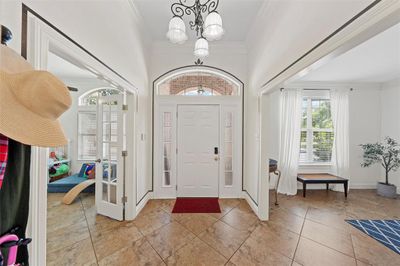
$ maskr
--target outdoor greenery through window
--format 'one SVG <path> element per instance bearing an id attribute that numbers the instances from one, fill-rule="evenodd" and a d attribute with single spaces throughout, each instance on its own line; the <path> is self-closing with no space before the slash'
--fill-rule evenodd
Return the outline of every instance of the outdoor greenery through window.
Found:
<path id="1" fill-rule="evenodd" d="M 334 137 L 332 120 L 331 115 L 331 111 L 330 100 L 326 98 L 321 98 L 303 97 L 302 114 L 302 121 L 300 155 L 300 163 L 331 163 L 333 141 Z"/>

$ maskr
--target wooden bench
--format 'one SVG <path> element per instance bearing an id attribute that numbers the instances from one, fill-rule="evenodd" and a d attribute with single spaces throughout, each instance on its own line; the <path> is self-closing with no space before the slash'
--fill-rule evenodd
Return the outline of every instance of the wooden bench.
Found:
<path id="1" fill-rule="evenodd" d="M 345 197 L 347 198 L 348 183 L 348 179 L 333 175 L 325 173 L 320 173 L 316 174 L 298 174 L 297 179 L 297 180 L 303 184 L 303 197 L 306 197 L 306 188 L 307 184 L 326 184 L 326 189 L 329 190 L 329 184 L 342 184 L 344 185 L 344 189 Z"/>

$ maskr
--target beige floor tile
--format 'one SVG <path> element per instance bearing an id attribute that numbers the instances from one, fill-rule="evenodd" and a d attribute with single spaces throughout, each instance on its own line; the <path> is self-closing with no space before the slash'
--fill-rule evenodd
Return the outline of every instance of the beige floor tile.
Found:
<path id="1" fill-rule="evenodd" d="M 270 212 L 270 218 L 268 222 L 271 224 L 284 227 L 289 230 L 297 234 L 300 234 L 304 222 L 304 218 L 303 218 L 292 213 L 284 209 L 277 209 Z"/>
<path id="2" fill-rule="evenodd" d="M 189 231 L 177 222 L 173 222 L 166 225 L 146 236 L 146 238 L 152 246 L 163 259 L 165 259 L 170 256 L 176 251 L 188 243 L 192 241 L 195 235 Z"/>
<path id="3" fill-rule="evenodd" d="M 84 208 L 84 209 L 88 209 L 94 206 L 95 206 L 95 194 L 93 193 L 81 193 L 79 197 L 81 200 L 82 204 Z"/>
<path id="4" fill-rule="evenodd" d="M 250 237 L 254 239 L 258 244 L 266 249 L 270 249 L 275 251 L 286 257 L 293 258 L 300 236 L 297 234 L 290 231 L 283 227 L 272 224 L 266 223 L 261 223 L 253 232 Z"/>
<path id="5" fill-rule="evenodd" d="M 232 210 L 227 214 L 223 217 L 220 220 L 235 228 L 239 230 L 243 230 L 252 231 L 254 230 L 259 221 L 256 215 L 253 213 L 248 212 L 240 210 L 236 208 Z"/>
<path id="6" fill-rule="evenodd" d="M 90 239 L 90 238 L 81 241 L 76 243 L 68 247 L 53 252 L 50 250 L 47 251 L 47 266 L 68 266 L 75 265 L 84 266 L 88 265 L 92 266 L 93 265 L 97 265 L 96 259 Z"/>
<path id="7" fill-rule="evenodd" d="M 172 213 L 172 211 L 176 201 L 175 199 L 162 199 L 164 200 L 160 200 L 159 205 L 160 203 L 160 208 L 161 208 L 168 213 Z"/>
<path id="8" fill-rule="evenodd" d="M 142 266 L 155 265 L 165 265 L 161 259 L 151 246 L 145 239 L 146 238 L 142 238 L 137 241 L 133 243 L 127 244 L 126 248 L 122 249 L 107 257 L 99 261 L 99 266 L 122 266 L 135 265 L 139 266 L 144 265 Z"/>
<path id="9" fill-rule="evenodd" d="M 141 231 L 142 234 L 146 235 L 151 233 L 155 230 L 156 230 L 169 223 L 173 221 L 171 217 L 168 213 L 161 209 L 154 209 L 153 211 L 146 213 L 140 213 L 133 222 L 137 228 Z"/>
<path id="10" fill-rule="evenodd" d="M 140 212 L 141 215 L 146 215 L 156 211 L 160 209 L 161 209 L 161 204 L 162 200 L 149 200 Z"/>
<path id="11" fill-rule="evenodd" d="M 303 266 L 295 261 L 293 261 L 292 264 L 292 266 Z"/>
<path id="12" fill-rule="evenodd" d="M 240 248 L 233 256 L 231 259 L 231 262 L 238 266 L 249 266 L 253 265 L 274 266 L 286 265 L 291 266 L 292 260 L 269 248 L 266 248 L 259 243 L 255 238 L 249 237 Z"/>
<path id="13" fill-rule="evenodd" d="M 86 220 L 82 220 L 81 222 L 49 232 L 47 235 L 47 250 L 53 252 L 54 252 L 60 249 L 63 249 L 76 243 L 86 239 L 90 238 L 90 236 Z"/>
<path id="14" fill-rule="evenodd" d="M 307 211 L 310 206 L 311 205 L 307 203 L 300 199 L 296 196 L 289 196 L 279 195 L 278 200 L 279 206 L 274 205 L 271 207 L 276 208 L 284 209 L 291 213 L 304 218 L 306 215 Z"/>
<path id="15" fill-rule="evenodd" d="M 219 219 L 221 218 L 234 208 L 238 206 L 241 202 L 241 200 L 239 199 L 219 199 L 219 202 L 221 213 L 210 213 L 209 215 L 213 216 L 215 218 Z"/>
<path id="16" fill-rule="evenodd" d="M 322 266 L 320 265 L 329 266 L 348 266 L 356 266 L 356 260 L 353 258 L 337 251 L 333 249 L 329 248 L 311 240 L 301 237 L 295 256 L 294 260 L 299 263 L 305 266 Z"/>
<path id="17" fill-rule="evenodd" d="M 53 207 L 60 206 L 62 203 L 63 205 L 62 200 L 65 195 L 65 193 L 48 193 L 47 196 L 47 208 L 49 209 Z"/>
<path id="18" fill-rule="evenodd" d="M 225 258 L 199 239 L 195 238 L 188 244 L 183 247 L 177 251 L 171 256 L 166 260 L 167 265 L 180 265 L 187 266 L 185 265 L 202 266 L 206 266 L 223 265 L 228 261 Z"/>
<path id="19" fill-rule="evenodd" d="M 224 222 L 219 221 L 215 223 L 203 233 L 199 235 L 199 238 L 212 247 L 216 250 L 226 258 L 229 259 L 240 246 L 247 238 L 251 233 L 244 231 L 240 231 L 224 223 Z"/>
<path id="20" fill-rule="evenodd" d="M 382 244 L 360 231 L 355 228 L 351 230 L 352 238 L 356 259 L 362 262 L 373 265 L 392 266 L 396 266 L 400 265 L 400 256 L 393 251 L 386 247 Z"/>
<path id="21" fill-rule="evenodd" d="M 92 237 L 92 241 L 96 255 L 98 260 L 101 260 L 106 257 L 110 255 L 143 237 L 139 231 L 134 225 L 130 224 L 125 224 L 115 228 L 107 230 L 93 232 L 91 235 Z"/>
<path id="22" fill-rule="evenodd" d="M 86 209 L 85 210 L 85 216 L 88 223 L 89 229 L 91 233 L 101 232 L 103 231 L 112 229 L 124 225 L 124 222 L 117 221 L 105 216 L 97 214 L 96 208 L 93 205 L 93 207 Z"/>
<path id="23" fill-rule="evenodd" d="M 336 229 L 332 227 L 317 223 L 310 220 L 306 220 L 302 232 L 302 236 L 310 239 L 334 249 L 352 257 L 354 257 L 354 254 L 352 242 L 350 234 L 341 230 Z"/>
<path id="24" fill-rule="evenodd" d="M 214 224 L 217 220 L 217 219 L 207 214 L 191 214 L 189 218 L 182 221 L 180 223 L 189 230 L 196 235 L 198 235 L 206 230 Z"/>
<path id="25" fill-rule="evenodd" d="M 315 208 L 309 208 L 308 212 L 307 213 L 306 219 L 310 220 L 329 226 L 348 232 L 349 225 L 344 221 L 347 217 L 346 213 L 345 211 L 341 211 L 325 208 L 327 209 Z"/>
<path id="26" fill-rule="evenodd" d="M 372 265 L 367 263 L 357 260 L 356 261 L 357 266 L 370 266 Z"/>
<path id="27" fill-rule="evenodd" d="M 81 223 L 86 222 L 85 216 L 83 210 L 81 209 L 74 209 L 74 211 L 72 212 L 67 212 L 63 210 L 60 210 L 60 214 L 58 216 L 56 210 L 52 210 L 52 212 L 48 218 L 47 219 L 47 231 L 49 234 L 58 230 L 72 226 L 72 225 Z"/>

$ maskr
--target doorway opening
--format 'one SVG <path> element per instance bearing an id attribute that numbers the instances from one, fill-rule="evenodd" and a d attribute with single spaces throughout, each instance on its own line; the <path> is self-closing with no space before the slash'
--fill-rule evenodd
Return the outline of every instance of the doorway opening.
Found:
<path id="1" fill-rule="evenodd" d="M 188 66 L 168 72 L 154 81 L 153 144 L 153 164 L 154 198 L 201 197 L 240 198 L 242 190 L 242 182 L 243 104 L 243 83 L 232 75 L 222 70 L 206 66 Z"/>

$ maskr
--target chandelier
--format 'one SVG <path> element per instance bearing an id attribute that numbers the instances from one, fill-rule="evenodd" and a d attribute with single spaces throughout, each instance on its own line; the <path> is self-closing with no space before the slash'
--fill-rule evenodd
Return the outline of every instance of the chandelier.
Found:
<path id="1" fill-rule="evenodd" d="M 185 15 L 194 15 L 194 20 L 189 22 L 190 29 L 196 31 L 197 40 L 195 44 L 194 55 L 199 58 L 203 58 L 209 56 L 209 47 L 208 42 L 221 39 L 222 35 L 224 34 L 224 30 L 222 26 L 222 18 L 216 10 L 220 0 L 207 0 L 203 3 L 199 0 L 194 0 L 194 5 L 188 5 L 186 0 L 178 0 L 179 2 L 172 4 L 171 9 L 173 16 L 169 23 L 169 29 L 167 33 L 167 37 L 173 44 L 181 44 L 188 40 L 188 37 L 186 33 L 186 27 L 182 17 Z M 203 15 L 207 15 L 205 19 L 203 19 Z"/>

